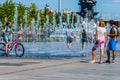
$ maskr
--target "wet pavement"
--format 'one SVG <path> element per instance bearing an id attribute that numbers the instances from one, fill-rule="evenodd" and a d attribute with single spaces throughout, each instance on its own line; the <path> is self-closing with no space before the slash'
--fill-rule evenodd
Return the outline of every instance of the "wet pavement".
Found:
<path id="1" fill-rule="evenodd" d="M 39 59 L 44 58 L 42 59 L 47 58 L 51 58 L 49 59 L 54 58 L 58 59 L 67 58 L 72 58 L 74 57 L 78 58 L 83 57 L 82 55 L 84 52 L 89 59 L 91 56 L 91 51 L 93 50 L 91 50 L 93 46 L 93 43 L 87 43 L 86 49 L 84 50 L 82 50 L 81 42 L 77 41 L 79 42 L 73 42 L 72 47 L 71 49 L 68 49 L 66 45 L 66 42 L 56 42 L 40 43 L 23 43 L 25 48 L 25 55 L 22 57 L 27 58 L 35 58 L 33 59 L 39 58 L 37 59 L 41 58 Z M 120 48 L 120 43 L 118 43 L 117 46 L 117 50 L 118 54 L 116 55 L 120 55 L 119 53 L 120 51 L 119 46 Z M 99 49 L 97 49 L 97 56 L 99 59 Z M 106 54 L 106 52 L 104 53 Z M 106 55 L 104 56 L 106 57 Z"/>
<path id="2" fill-rule="evenodd" d="M 81 44 L 78 44 L 78 42 L 73 43 L 73 45 L 72 49 L 67 49 L 65 42 L 60 42 L 62 43 L 53 42 L 55 43 L 23 43 L 26 50 L 25 51 L 25 55 L 22 57 L 21 58 L 14 56 L 14 51 L 12 51 L 8 57 L 2 56 L 0 56 L 0 80 L 114 80 L 120 80 L 120 75 L 119 77 L 120 71 L 119 67 L 120 65 L 120 54 L 119 50 L 118 51 L 117 50 L 117 55 L 116 62 L 114 63 L 109 63 L 111 64 L 106 63 L 100 64 L 98 63 L 99 59 L 99 50 L 97 50 L 97 59 L 95 64 L 93 64 L 89 63 L 89 62 L 91 58 L 91 46 L 94 44 L 88 44 L 87 48 L 86 48 L 85 52 L 87 56 L 82 58 L 81 53 L 82 55 L 83 51 L 81 51 Z M 106 52 L 105 54 L 104 61 L 106 60 Z M 118 49 L 119 49 L 119 43 L 117 46 Z"/>

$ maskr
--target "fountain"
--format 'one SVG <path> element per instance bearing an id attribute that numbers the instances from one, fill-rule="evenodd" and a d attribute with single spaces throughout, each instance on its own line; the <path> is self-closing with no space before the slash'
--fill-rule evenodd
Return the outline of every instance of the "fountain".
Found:
<path id="1" fill-rule="evenodd" d="M 32 42 L 36 42 L 37 35 L 34 34 L 37 34 L 36 29 L 36 23 L 34 17 L 31 22 L 31 26 L 32 34 Z"/>
<path id="2" fill-rule="evenodd" d="M 38 13 L 37 18 L 38 16 L 38 20 L 36 22 L 35 19 L 32 19 L 31 24 L 31 29 L 28 27 L 27 26 L 28 22 L 27 17 L 27 10 L 26 10 L 24 15 L 25 23 L 23 28 L 22 23 L 21 21 L 20 27 L 22 31 L 23 29 L 23 39 L 24 39 L 22 43 L 24 44 L 25 50 L 25 56 L 22 56 L 26 58 L 31 57 L 29 58 L 38 57 L 38 58 L 45 57 L 52 57 L 50 56 L 59 57 L 57 56 L 64 57 L 80 57 L 83 51 L 80 50 L 82 50 L 81 46 L 80 37 L 78 37 L 74 42 L 73 40 L 72 49 L 68 49 L 66 45 L 66 37 L 65 32 L 67 28 L 67 25 L 70 25 L 70 14 L 68 11 L 67 17 L 67 21 L 63 23 L 62 20 L 62 15 L 64 14 L 61 14 L 60 19 L 59 27 L 56 26 L 56 23 L 55 16 L 53 16 L 53 25 L 49 24 L 49 18 L 50 17 L 46 16 L 46 20 L 47 18 L 46 22 L 44 24 L 44 30 L 43 32 L 46 40 L 46 37 L 51 40 L 45 43 L 41 42 L 36 42 L 39 41 L 40 32 L 41 30 L 41 26 L 39 26 L 41 17 L 40 18 L 40 13 Z M 87 31 L 93 35 L 94 35 L 95 30 L 97 26 L 96 25 L 94 22 L 94 20 L 89 21 L 88 18 L 85 18 L 81 25 L 81 19 L 80 21 L 81 16 L 79 15 L 77 15 L 77 22 L 75 24 L 76 27 L 73 26 L 74 14 L 72 17 L 72 22 L 71 27 L 72 25 L 73 30 L 76 35 L 80 33 L 80 30 L 81 32 L 83 28 L 87 30 Z M 93 46 L 93 44 L 91 44 L 87 43 L 87 47 L 85 51 L 88 57 L 91 57 L 91 46 Z M 15 30 L 17 27 L 17 9 L 16 7 L 15 11 L 13 27 Z M 29 37 L 29 31 L 33 33 L 31 33 L 32 39 L 31 37 L 32 42 L 33 43 L 29 42 L 30 35 Z M 7 18 L 5 18 L 5 21 L 7 21 Z M 2 26 L 1 22 L 0 25 L 1 26 Z M 55 39 L 50 39 L 52 38 L 54 38 Z"/>

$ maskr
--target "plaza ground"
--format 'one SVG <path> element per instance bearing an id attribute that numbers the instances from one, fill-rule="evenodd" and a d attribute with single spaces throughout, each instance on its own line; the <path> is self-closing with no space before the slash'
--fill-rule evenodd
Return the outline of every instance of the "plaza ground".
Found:
<path id="1" fill-rule="evenodd" d="M 93 44 L 87 44 L 87 48 L 86 48 L 85 52 L 87 56 L 86 57 L 82 57 L 81 55 L 83 52 L 81 48 L 81 43 L 78 42 L 74 43 L 72 49 L 68 49 L 66 46 L 66 42 L 52 42 L 50 43 L 23 43 L 23 44 L 25 48 L 25 55 L 21 58 L 14 56 L 14 50 L 12 51 L 8 57 L 4 56 L 0 56 L 0 80 L 114 80 L 120 80 L 120 75 L 119 77 L 120 71 L 120 53 L 119 46 L 120 48 L 120 43 L 117 44 L 117 55 L 116 62 L 114 63 L 109 64 L 107 63 L 99 64 L 99 48 L 97 51 L 97 59 L 95 64 L 93 64 L 89 63 L 89 62 L 91 58 L 91 46 L 92 48 Z M 104 61 L 106 60 L 106 54 L 105 52 Z"/>
<path id="2" fill-rule="evenodd" d="M 116 63 L 107 64 L 107 63 L 100 64 L 98 63 L 99 59 L 96 60 L 98 61 L 94 64 L 89 63 L 90 59 L 91 58 L 86 57 L 80 58 L 62 59 L 61 60 L 53 59 L 25 59 L 9 57 L 1 57 L 0 60 L 0 80 L 120 80 L 120 75 L 119 77 L 120 71 L 120 67 L 119 69 L 120 63 L 120 56 L 117 56 L 116 61 Z M 105 57 L 104 60 L 106 59 Z"/>

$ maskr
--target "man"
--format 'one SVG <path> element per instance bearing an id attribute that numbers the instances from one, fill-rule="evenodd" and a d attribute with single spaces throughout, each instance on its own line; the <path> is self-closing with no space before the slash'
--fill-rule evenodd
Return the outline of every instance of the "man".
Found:
<path id="1" fill-rule="evenodd" d="M 110 33 L 106 35 L 110 37 L 110 39 L 108 43 L 106 53 L 107 51 L 107 58 L 106 63 L 110 63 L 110 51 L 111 49 L 113 54 L 112 58 L 112 62 L 114 62 L 116 57 L 116 41 L 117 33 L 117 29 L 114 27 L 116 27 L 113 20 L 110 20 L 109 23 L 111 27 L 110 32 Z"/>

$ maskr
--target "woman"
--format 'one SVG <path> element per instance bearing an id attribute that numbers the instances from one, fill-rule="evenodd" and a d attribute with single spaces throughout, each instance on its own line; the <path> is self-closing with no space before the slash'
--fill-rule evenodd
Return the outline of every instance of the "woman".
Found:
<path id="1" fill-rule="evenodd" d="M 12 24 L 9 20 L 7 23 L 6 21 L 6 26 L 3 31 L 4 35 L 3 34 L 3 39 L 6 44 L 6 48 L 5 46 L 6 51 L 5 54 L 8 55 L 8 46 L 9 44 L 8 43 L 13 40 L 12 39 L 11 33 L 14 34 L 16 32 L 13 32 L 12 28 Z"/>
<path id="2" fill-rule="evenodd" d="M 99 63 L 102 64 L 103 60 L 104 52 L 104 48 L 106 45 L 106 35 L 107 37 L 106 32 L 105 25 L 104 21 L 102 21 L 99 23 L 99 27 L 97 27 L 97 28 L 94 40 L 94 45 L 92 49 L 92 60 L 89 62 L 94 63 L 95 63 L 96 57 L 96 48 L 100 47 L 100 59 Z"/>
<path id="3" fill-rule="evenodd" d="M 82 35 L 82 40 L 81 38 L 82 44 L 82 50 L 84 50 L 86 48 L 87 38 L 88 35 L 85 29 L 83 29 L 83 31 L 79 34 Z M 83 53 L 83 56 L 85 56 L 85 53 Z"/>

